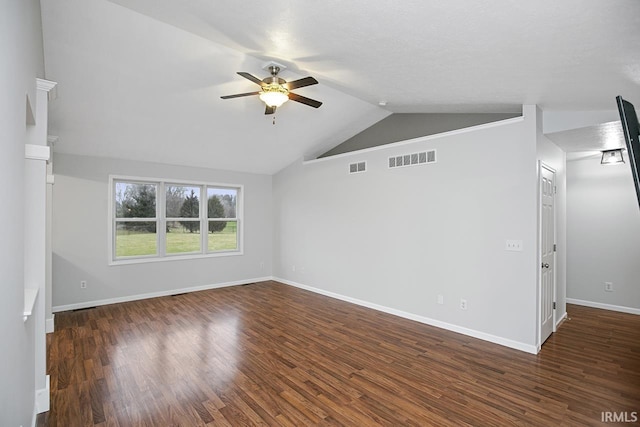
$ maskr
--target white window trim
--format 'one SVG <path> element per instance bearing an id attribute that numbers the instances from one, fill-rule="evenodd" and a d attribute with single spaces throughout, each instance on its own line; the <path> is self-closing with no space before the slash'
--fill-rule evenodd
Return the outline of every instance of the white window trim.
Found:
<path id="1" fill-rule="evenodd" d="M 244 186 L 240 184 L 235 184 L 172 179 L 118 175 L 109 175 L 108 186 L 108 212 L 107 216 L 108 224 L 108 265 L 112 266 L 156 262 L 222 257 L 243 255 L 244 239 Z M 235 250 L 207 252 L 206 239 L 201 238 L 201 253 L 192 252 L 181 254 L 165 254 L 166 232 L 159 232 L 166 229 L 165 209 L 160 207 L 165 207 L 165 188 L 166 184 L 171 185 L 198 186 L 203 187 L 227 188 L 238 190 L 236 202 L 236 218 L 214 218 L 220 221 L 235 221 L 237 229 L 237 240 L 238 248 Z M 117 259 L 115 255 L 115 241 L 114 226 L 115 222 L 114 181 L 125 181 L 144 184 L 157 184 L 156 201 L 156 218 L 130 219 L 134 222 L 157 222 L 157 254 L 123 258 Z M 200 218 L 201 230 L 208 229 L 209 218 Z M 206 208 L 206 197 L 200 197 L 200 212 L 204 212 Z"/>

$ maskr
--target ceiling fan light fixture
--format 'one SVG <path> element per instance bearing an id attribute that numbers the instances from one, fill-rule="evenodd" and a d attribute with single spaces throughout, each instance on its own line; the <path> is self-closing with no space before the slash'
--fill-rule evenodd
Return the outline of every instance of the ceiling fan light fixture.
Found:
<path id="1" fill-rule="evenodd" d="M 277 83 L 274 83 L 263 86 L 259 94 L 259 98 L 267 105 L 270 107 L 279 107 L 285 103 L 289 99 L 288 95 L 289 91 L 281 85 Z"/>

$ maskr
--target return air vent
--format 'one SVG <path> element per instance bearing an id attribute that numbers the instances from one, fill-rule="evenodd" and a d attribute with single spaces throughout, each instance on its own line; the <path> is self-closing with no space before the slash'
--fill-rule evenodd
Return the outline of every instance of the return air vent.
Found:
<path id="1" fill-rule="evenodd" d="M 360 162 L 354 163 L 349 164 L 349 172 L 350 174 L 364 172 L 366 171 L 366 162 L 362 161 L 364 162 Z"/>
<path id="2" fill-rule="evenodd" d="M 388 167 L 391 168 L 420 165 L 436 162 L 436 150 L 431 150 L 429 151 L 421 152 L 409 154 L 394 156 L 388 158 Z"/>

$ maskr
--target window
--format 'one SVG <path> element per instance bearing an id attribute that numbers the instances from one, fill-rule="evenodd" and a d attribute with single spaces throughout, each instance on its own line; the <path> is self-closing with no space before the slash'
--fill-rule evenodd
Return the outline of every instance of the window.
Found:
<path id="1" fill-rule="evenodd" d="M 197 257 L 241 254 L 240 230 L 241 220 L 240 216 L 242 187 L 238 186 L 163 180 L 153 180 L 144 178 L 110 177 L 110 263 L 126 263 Z"/>
<path id="2" fill-rule="evenodd" d="M 173 185 L 165 185 L 166 229 L 165 250 L 167 254 L 195 253 L 199 253 L 202 247 L 201 240 L 200 216 L 199 214 L 200 210 L 201 188 L 193 186 Z"/>
<path id="3" fill-rule="evenodd" d="M 115 251 L 116 257 L 144 256 L 157 255 L 157 232 L 158 218 L 156 204 L 157 184 L 133 182 L 115 182 Z"/>

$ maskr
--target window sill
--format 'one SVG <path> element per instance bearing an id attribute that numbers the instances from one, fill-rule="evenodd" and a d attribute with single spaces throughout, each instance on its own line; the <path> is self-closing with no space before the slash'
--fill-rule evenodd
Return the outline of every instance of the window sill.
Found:
<path id="1" fill-rule="evenodd" d="M 163 257 L 146 257 L 112 260 L 109 261 L 109 265 L 112 266 L 136 264 L 159 262 L 174 261 L 185 260 L 202 259 L 222 257 L 243 255 L 243 251 L 230 251 L 226 252 L 221 252 L 204 254 L 171 255 Z"/>
<path id="2" fill-rule="evenodd" d="M 24 303 L 23 322 L 26 322 L 29 317 L 33 314 L 35 303 L 39 291 L 37 288 L 35 289 L 28 288 L 24 290 Z"/>

